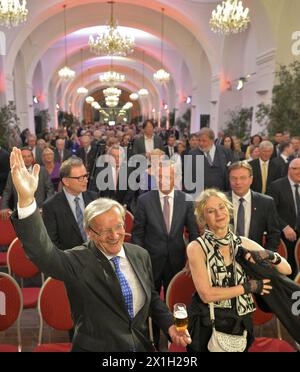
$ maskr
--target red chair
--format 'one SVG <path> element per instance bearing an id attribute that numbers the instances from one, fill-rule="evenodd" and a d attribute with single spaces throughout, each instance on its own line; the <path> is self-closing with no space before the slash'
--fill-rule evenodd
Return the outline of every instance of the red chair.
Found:
<path id="1" fill-rule="evenodd" d="M 294 280 L 295 280 L 296 283 L 300 284 L 300 272 L 299 272 Z"/>
<path id="2" fill-rule="evenodd" d="M 0 314 L 0 331 L 4 331 L 10 327 L 17 321 L 17 330 L 18 344 L 17 346 L 6 344 L 0 344 L 0 352 L 16 352 L 21 351 L 21 341 L 20 320 L 23 307 L 22 296 L 21 290 L 19 286 L 15 280 L 9 275 L 5 273 L 0 272 L 0 293 L 5 295 L 1 299 L 1 304 L 4 305 L 5 314 L 1 314 L 2 312 L 2 308 Z"/>
<path id="3" fill-rule="evenodd" d="M 7 255 L 8 267 L 10 275 L 15 275 L 21 279 L 34 277 L 38 272 L 39 274 L 39 269 L 30 261 L 26 255 L 24 250 L 22 244 L 17 237 L 11 244 L 8 250 Z M 40 289 L 41 288 L 35 287 L 31 288 L 22 288 L 23 302 L 24 309 L 33 308 L 37 307 L 37 302 Z"/>
<path id="4" fill-rule="evenodd" d="M 134 220 L 134 216 L 127 210 L 126 209 L 125 220 L 125 232 L 129 234 L 131 234 L 133 226 Z"/>
<path id="5" fill-rule="evenodd" d="M 125 233 L 125 235 L 124 242 L 131 243 L 132 237 L 132 235 L 128 233 Z"/>
<path id="6" fill-rule="evenodd" d="M 166 303 L 171 312 L 173 312 L 173 308 L 175 303 L 183 303 L 187 305 L 187 306 L 191 303 L 193 294 L 196 290 L 191 276 L 187 276 L 185 271 L 181 271 L 175 275 L 171 281 L 168 287 L 166 295 Z M 186 352 L 186 348 L 172 344 L 171 343 L 168 350 L 171 352 Z"/>
<path id="7" fill-rule="evenodd" d="M 0 219 L 0 246 L 6 246 L 8 247 L 16 237 L 16 234 L 12 224 L 10 220 L 9 219 L 5 220 L 1 218 Z M 0 267 L 6 267 L 7 265 L 7 252 L 0 252 Z"/>
<path id="8" fill-rule="evenodd" d="M 50 278 L 48 278 L 41 288 L 38 300 L 38 308 L 40 319 L 40 323 L 38 345 L 34 350 L 34 352 L 70 352 L 72 345 L 71 343 L 50 343 L 44 344 L 42 343 L 43 335 L 43 327 L 44 321 L 52 328 L 63 331 L 67 331 L 73 329 L 73 323 L 70 306 L 65 287 L 63 282 Z"/>
<path id="9" fill-rule="evenodd" d="M 298 240 L 295 247 L 295 260 L 297 264 L 299 273 L 300 271 L 300 239 L 298 239 Z"/>
<path id="10" fill-rule="evenodd" d="M 280 242 L 278 246 L 277 251 L 280 255 L 281 256 L 286 259 L 287 259 L 288 255 L 286 246 L 283 240 L 281 239 L 280 238 Z"/>
<path id="11" fill-rule="evenodd" d="M 295 349 L 287 342 L 283 340 L 273 338 L 257 337 L 251 347 L 247 350 L 250 352 L 295 352 Z M 256 304 L 256 310 L 253 315 L 253 324 L 256 326 L 260 326 L 265 324 L 269 322 L 275 315 L 271 313 L 264 313 Z"/>

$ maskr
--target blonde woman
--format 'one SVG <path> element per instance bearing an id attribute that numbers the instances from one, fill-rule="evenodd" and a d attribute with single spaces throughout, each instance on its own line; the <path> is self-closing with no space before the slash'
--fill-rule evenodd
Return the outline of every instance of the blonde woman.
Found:
<path id="1" fill-rule="evenodd" d="M 247 350 L 254 340 L 252 320 L 251 316 L 255 308 L 252 293 L 263 295 L 269 294 L 272 288 L 268 279 L 258 280 L 249 280 L 243 268 L 238 262 L 238 256 L 243 254 L 246 259 L 254 262 L 251 254 L 242 247 L 241 239 L 230 230 L 230 221 L 232 213 L 232 205 L 224 194 L 214 189 L 207 189 L 200 195 L 195 213 L 199 224 L 205 229 L 203 235 L 187 246 L 187 253 L 192 277 L 197 291 L 194 296 L 189 310 L 190 330 L 193 342 L 189 347 L 189 351 L 208 352 L 207 346 L 212 333 L 212 327 L 209 314 L 208 303 L 214 302 L 216 321 L 215 325 L 216 330 L 229 334 L 242 335 L 245 330 L 247 331 Z M 264 249 L 262 259 L 268 261 L 271 265 L 275 265 L 278 270 L 284 274 L 289 274 L 290 268 L 287 262 L 278 255 Z M 208 270 L 210 271 L 212 285 L 209 279 Z"/>
<path id="2" fill-rule="evenodd" d="M 45 168 L 50 177 L 52 183 L 55 191 L 58 191 L 59 184 L 60 182 L 60 175 L 59 177 L 60 171 L 60 163 L 54 161 L 54 154 L 53 150 L 49 148 L 45 148 L 43 151 L 42 156 L 42 161 Z"/>

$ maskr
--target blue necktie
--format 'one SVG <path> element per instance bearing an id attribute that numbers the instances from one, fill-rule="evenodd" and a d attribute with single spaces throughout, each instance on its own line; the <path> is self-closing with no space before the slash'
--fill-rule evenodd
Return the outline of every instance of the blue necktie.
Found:
<path id="1" fill-rule="evenodd" d="M 87 237 L 83 226 L 83 214 L 81 208 L 79 204 L 80 199 L 81 198 L 77 197 L 73 200 L 75 201 L 76 209 L 76 213 L 77 223 L 79 227 L 83 241 L 85 242 L 87 241 Z"/>
<path id="2" fill-rule="evenodd" d="M 132 320 L 134 316 L 133 307 L 133 298 L 132 291 L 126 278 L 120 269 L 120 257 L 116 256 L 111 259 L 115 267 L 115 272 L 120 283 L 121 289 L 128 311 L 130 317 Z"/>

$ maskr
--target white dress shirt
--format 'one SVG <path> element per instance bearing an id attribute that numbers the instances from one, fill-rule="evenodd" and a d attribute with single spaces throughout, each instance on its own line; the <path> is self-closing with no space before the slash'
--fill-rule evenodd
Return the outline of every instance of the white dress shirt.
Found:
<path id="1" fill-rule="evenodd" d="M 144 305 L 146 297 L 143 289 L 130 263 L 125 254 L 123 246 L 118 255 L 121 259 L 120 260 L 120 269 L 126 278 L 131 288 L 133 296 L 133 300 L 134 314 L 135 315 L 139 312 Z M 37 208 L 36 200 L 29 206 L 25 208 L 20 208 L 18 203 L 18 216 L 20 220 L 24 219 L 30 216 L 34 213 Z M 110 256 L 105 253 L 101 251 L 109 260 L 115 256 Z M 114 263 L 110 262 L 114 270 L 115 270 Z"/>
<path id="2" fill-rule="evenodd" d="M 251 209 L 252 205 L 251 190 L 249 190 L 247 194 L 243 197 L 244 200 L 243 204 L 245 212 L 245 237 L 249 237 L 250 226 L 251 220 Z M 232 192 L 232 199 L 234 210 L 234 230 L 236 233 L 237 223 L 237 216 L 240 203 L 240 201 L 239 201 L 241 197 Z"/>
<path id="3" fill-rule="evenodd" d="M 169 197 L 170 214 L 170 218 L 169 222 L 170 230 L 171 230 L 172 221 L 174 205 L 174 189 L 173 189 L 170 194 L 166 195 L 164 194 L 159 190 L 159 195 L 162 211 L 163 213 L 164 203 L 164 199 L 167 195 Z"/>
<path id="4" fill-rule="evenodd" d="M 149 138 L 149 137 L 144 136 L 145 140 L 145 147 L 146 153 L 149 153 L 154 150 L 154 137 Z"/>

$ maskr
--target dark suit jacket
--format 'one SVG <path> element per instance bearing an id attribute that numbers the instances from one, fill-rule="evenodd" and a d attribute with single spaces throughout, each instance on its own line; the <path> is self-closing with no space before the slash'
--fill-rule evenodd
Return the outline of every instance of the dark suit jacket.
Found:
<path id="1" fill-rule="evenodd" d="M 77 156 L 82 159 L 83 162 L 88 172 L 92 172 L 94 164 L 94 163 L 96 160 L 97 153 L 97 149 L 95 147 L 91 147 L 90 151 L 89 152 L 86 157 L 85 149 L 83 148 L 79 148 L 76 153 L 76 157 Z"/>
<path id="2" fill-rule="evenodd" d="M 286 177 L 277 180 L 271 184 L 270 188 L 269 193 L 274 199 L 276 206 L 279 218 L 279 226 L 281 231 L 288 225 L 294 229 L 296 228 L 296 211 L 293 193 L 288 177 Z"/>
<path id="3" fill-rule="evenodd" d="M 137 138 L 134 140 L 133 149 L 133 153 L 136 154 L 146 154 L 145 141 L 145 137 L 143 136 L 139 138 Z M 159 149 L 164 150 L 163 145 L 162 139 L 158 136 L 154 136 L 154 149 Z"/>
<path id="4" fill-rule="evenodd" d="M 250 188 L 254 191 L 261 193 L 262 189 L 262 176 L 261 172 L 259 159 L 257 159 L 250 162 L 248 163 L 252 166 L 253 172 L 253 182 Z M 280 178 L 281 178 L 281 170 L 279 166 L 275 163 L 274 164 L 273 159 L 271 159 L 269 163 L 268 169 L 267 186 L 267 192 L 265 193 L 269 194 L 269 188 L 272 182 Z"/>
<path id="5" fill-rule="evenodd" d="M 281 156 L 277 156 L 279 157 L 275 157 L 272 161 L 276 166 L 280 168 L 281 177 L 286 177 L 288 174 L 289 162 L 290 164 L 289 158 L 287 164 Z"/>
<path id="6" fill-rule="evenodd" d="M 218 161 L 220 165 L 219 174 L 215 175 L 214 173 L 216 169 L 214 165 L 211 168 L 209 165 L 205 155 L 200 149 L 193 150 L 189 152 L 190 157 L 189 157 L 186 165 L 185 166 L 185 174 L 189 174 L 191 171 L 191 175 L 186 176 L 188 177 L 192 177 L 193 182 L 196 182 L 196 171 L 199 175 L 201 171 L 204 173 L 204 189 L 211 188 L 218 188 L 223 191 L 229 190 L 229 181 L 228 176 L 227 165 L 232 162 L 232 158 L 230 150 L 225 149 L 223 146 L 218 146 L 217 144 L 216 149 L 214 162 Z M 204 169 L 196 169 L 196 159 L 198 155 L 204 156 Z"/>
<path id="7" fill-rule="evenodd" d="M 166 306 L 162 301 L 153 286 L 151 263 L 148 253 L 140 247 L 125 243 L 124 247 L 126 255 L 145 293 L 145 304 L 132 321 L 129 316 L 117 277 L 109 261 L 95 246 L 92 242 L 68 251 L 62 251 L 56 248 L 49 238 L 39 213 L 36 211 L 33 215 L 23 220 L 18 220 L 16 213 L 12 218 L 12 222 L 29 258 L 39 267 L 41 271 L 54 278 L 64 281 L 71 307 L 72 315 L 75 326 L 75 332 L 73 340 L 73 351 L 113 352 L 114 351 L 123 352 L 132 350 L 141 351 L 150 351 L 151 347 L 148 336 L 147 318 L 150 316 L 166 334 L 173 321 L 172 316 Z"/>
<path id="8" fill-rule="evenodd" d="M 171 157 L 170 154 L 169 150 L 169 146 L 165 146 L 164 149 L 164 150 L 166 154 L 169 158 Z M 173 154 L 176 153 L 177 153 L 177 146 L 174 146 L 174 148 L 173 152 L 174 150 Z"/>
<path id="9" fill-rule="evenodd" d="M 63 159 L 60 159 L 60 157 L 59 153 L 57 149 L 55 149 L 54 152 L 54 162 L 61 162 L 61 161 L 63 162 L 71 157 L 72 155 L 71 151 L 70 151 L 66 149 L 64 149 L 63 154 Z"/>
<path id="10" fill-rule="evenodd" d="M 188 228 L 190 241 L 195 240 L 199 235 L 198 229 L 194 214 L 194 205 L 191 197 L 180 191 L 175 190 L 174 201 L 173 215 L 170 233 L 168 234 L 166 229 L 158 191 L 154 190 L 139 196 L 132 233 L 132 242 L 143 247 L 149 252 L 152 263 L 155 281 L 160 277 L 165 264 L 168 259 L 174 272 L 174 275 L 184 267 L 186 260 L 186 247 L 183 238 L 184 227 Z"/>
<path id="11" fill-rule="evenodd" d="M 109 198 L 118 201 L 120 204 L 130 206 L 130 204 L 135 195 L 135 193 L 130 188 L 128 184 L 128 179 L 133 168 L 127 166 L 127 162 L 126 161 L 122 163 L 119 173 L 117 188 L 115 186 L 113 182 L 113 171 L 111 165 L 106 162 L 103 167 L 96 168 L 95 175 L 95 183 L 93 186 L 93 190 L 99 192 L 99 196 L 105 198 Z"/>
<path id="12" fill-rule="evenodd" d="M 45 168 L 41 166 L 39 176 L 38 186 L 37 190 L 35 194 L 36 201 L 39 208 L 42 208 L 44 202 L 47 198 L 51 197 L 54 193 L 54 188 L 48 173 Z M 2 209 L 17 209 L 17 204 L 18 198 L 17 193 L 13 185 L 11 174 L 10 172 L 9 174 L 3 195 L 2 204 Z"/>
<path id="13" fill-rule="evenodd" d="M 43 220 L 50 238 L 57 248 L 64 250 L 70 249 L 76 246 L 83 244 L 83 242 L 79 227 L 63 190 L 57 193 L 43 204 Z M 83 198 L 85 207 L 98 197 L 96 193 L 87 191 L 83 193 Z"/>
<path id="14" fill-rule="evenodd" d="M 263 236 L 265 231 L 267 234 L 265 248 L 269 250 L 276 251 L 280 241 L 280 234 L 279 223 L 276 208 L 274 201 L 271 197 L 252 191 L 251 194 L 251 215 L 250 222 L 249 239 L 254 241 L 263 246 Z M 231 191 L 228 195 L 231 201 L 232 199 L 232 194 Z"/>
<path id="15" fill-rule="evenodd" d="M 8 176 L 10 169 L 9 157 L 9 153 L 5 150 L 4 149 L 0 148 L 0 196 L 1 196 L 6 184 Z"/>

